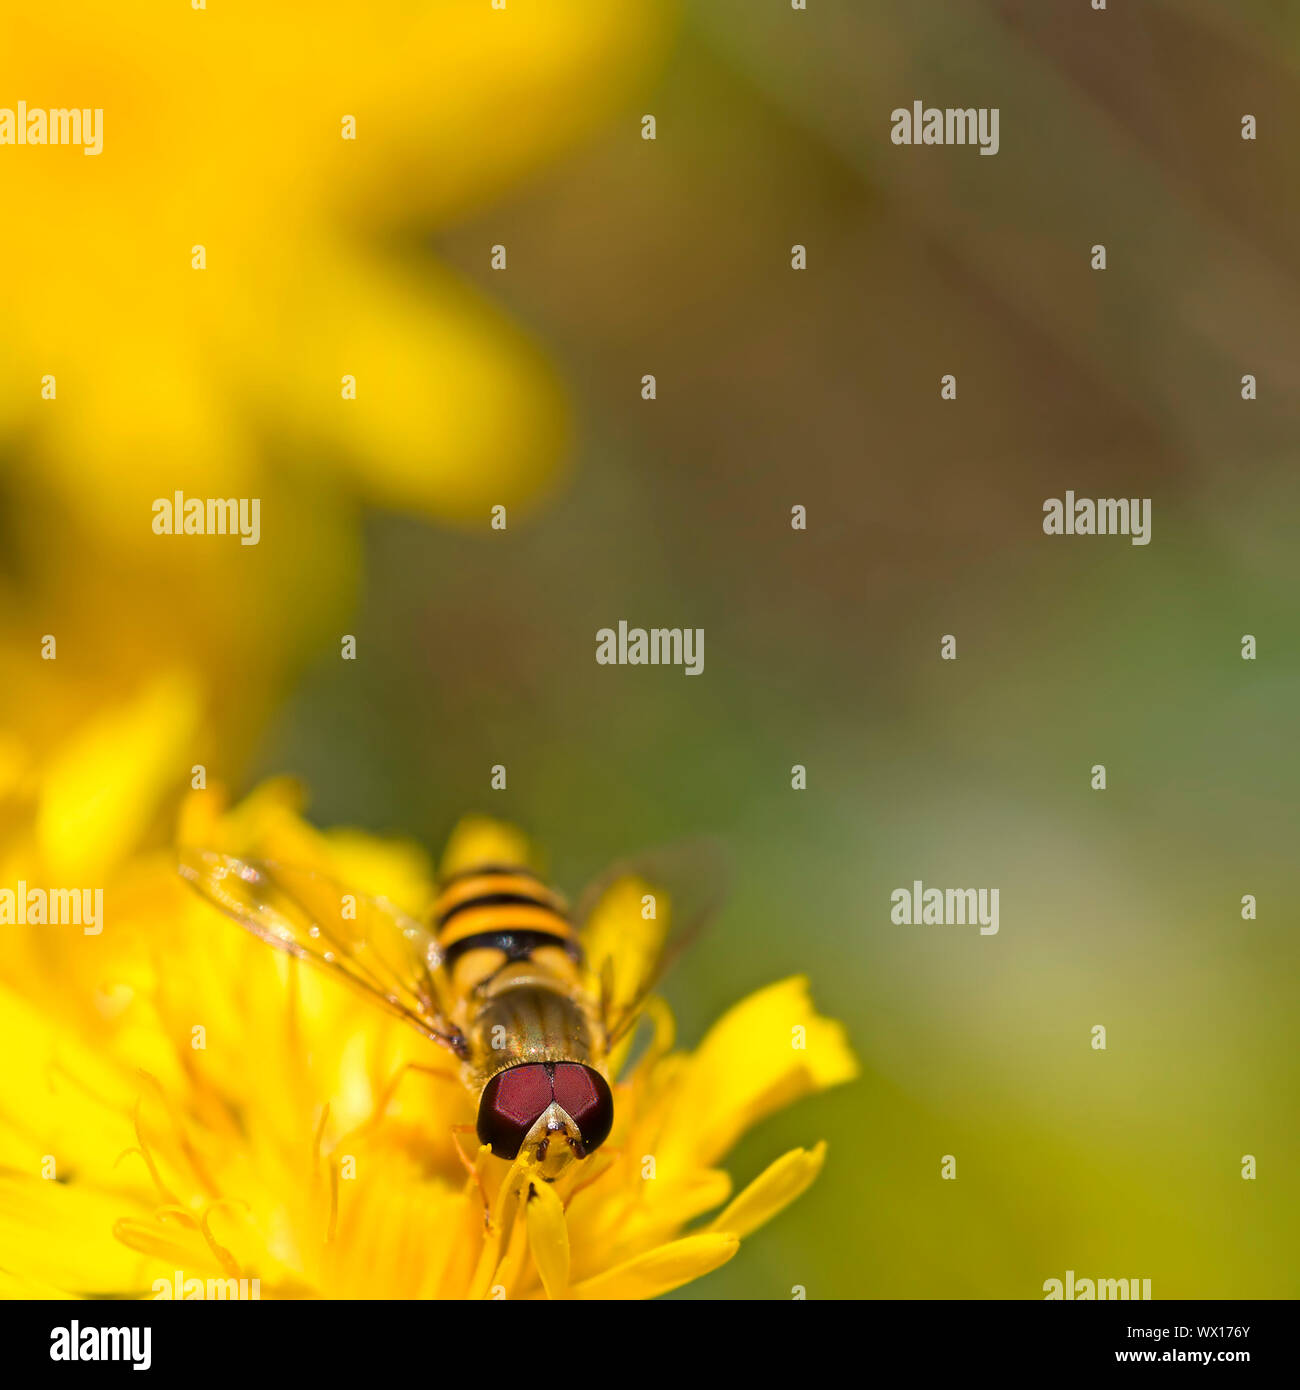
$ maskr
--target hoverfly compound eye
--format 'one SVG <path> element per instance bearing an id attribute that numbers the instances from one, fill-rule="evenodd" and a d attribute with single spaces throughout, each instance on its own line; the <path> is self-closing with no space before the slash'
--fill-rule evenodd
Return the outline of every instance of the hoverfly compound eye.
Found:
<path id="1" fill-rule="evenodd" d="M 528 1133 L 554 1101 L 577 1127 L 578 1133 L 572 1137 L 574 1150 L 582 1157 L 606 1141 L 613 1124 L 613 1100 L 609 1085 L 599 1072 L 581 1063 L 525 1063 L 508 1069 L 491 1078 L 481 1095 L 476 1128 L 481 1143 L 489 1145 L 495 1156 L 515 1160 Z"/>
<path id="2" fill-rule="evenodd" d="M 528 1132 L 553 1101 L 551 1081 L 546 1063 L 526 1063 L 501 1072 L 490 1079 L 481 1096 L 476 1127 L 480 1142 L 489 1145 L 495 1156 L 511 1160 L 515 1159 Z"/>
<path id="3" fill-rule="evenodd" d="M 583 1149 L 589 1153 L 601 1145 L 608 1138 L 613 1122 L 613 1101 L 609 1085 L 601 1074 L 592 1068 L 578 1063 L 557 1063 L 554 1068 L 553 1087 L 554 1098 L 580 1129 Z"/>

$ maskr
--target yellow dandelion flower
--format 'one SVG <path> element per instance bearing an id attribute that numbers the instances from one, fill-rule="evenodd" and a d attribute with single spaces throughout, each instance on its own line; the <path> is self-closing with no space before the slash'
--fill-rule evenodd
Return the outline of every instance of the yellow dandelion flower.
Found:
<path id="1" fill-rule="evenodd" d="M 446 523 L 486 526 L 491 505 L 526 510 L 562 478 L 570 428 L 565 393 L 544 351 L 491 300 L 439 263 L 429 239 L 581 139 L 651 78 L 665 51 L 675 6 L 662 0 L 557 0 L 496 12 L 486 3 L 412 5 L 394 0 L 322 0 L 311 7 L 158 5 L 151 0 L 84 0 L 71 15 L 54 6 L 5 4 L 0 139 L 16 142 L 18 113 L 62 109 L 89 147 L 5 143 L 0 168 L 0 263 L 21 269 L 0 290 L 0 481 L 10 515 L 0 595 L 0 820 L 65 853 L 70 813 L 38 775 L 74 729 L 75 755 L 160 703 L 157 681 L 185 688 L 169 705 L 191 723 L 178 745 L 232 773 L 298 666 L 337 636 L 358 584 L 360 507 L 383 505 Z M 181 498 L 258 502 L 258 539 L 155 534 L 155 502 L 171 505 Z M 82 784 L 97 809 L 126 808 L 113 833 L 120 842 L 168 808 L 150 799 L 154 771 L 99 759 L 116 780 Z"/>
<path id="2" fill-rule="evenodd" d="M 78 148 L 11 148 L 2 173 L 6 205 L 41 212 L 0 221 L 0 260 L 25 270 L 5 284 L 6 332 L 0 344 L 0 434 L 24 438 L 31 468 L 91 530 L 115 532 L 142 550 L 140 516 L 176 488 L 207 497 L 207 480 L 221 479 L 220 496 L 259 496 L 270 463 L 269 431 L 307 451 L 312 486 L 329 469 L 374 502 L 476 520 L 503 495 L 525 500 L 548 480 L 564 431 L 553 375 L 534 346 L 483 299 L 418 253 L 414 238 L 469 212 L 590 129 L 652 73 L 664 50 L 673 7 L 658 0 L 556 0 L 497 13 L 488 5 L 320 0 L 306 25 L 298 10 L 233 6 L 160 14 L 150 0 L 89 0 L 69 20 L 41 6 L 6 7 L 5 88 L 33 110 L 65 106 L 100 114 L 95 157 Z M 338 407 L 343 375 L 357 378 L 355 409 Z"/>
<path id="3" fill-rule="evenodd" d="M 475 1124 L 474 1100 L 441 1050 L 358 992 L 233 928 L 176 878 L 168 854 L 135 864 L 116 892 L 113 922 L 92 944 L 64 947 L 58 988 L 80 996 L 81 1011 L 56 1010 L 32 978 L 0 985 L 0 1046 L 17 1061 L 0 1103 L 0 1292 L 19 1297 L 41 1294 L 171 1297 L 213 1281 L 270 1298 L 649 1298 L 701 1277 L 733 1257 L 741 1240 L 805 1191 L 823 1165 L 824 1145 L 785 1153 L 737 1194 L 722 1161 L 738 1136 L 779 1107 L 854 1076 L 857 1067 L 840 1026 L 815 1014 L 804 979 L 781 980 L 735 1005 L 691 1052 L 675 1048 L 667 1007 L 652 1000 L 648 1044 L 612 1069 L 615 1125 L 607 1143 L 551 1181 L 482 1147 L 460 1153 L 453 1128 Z M 318 833 L 300 818 L 293 787 L 273 782 L 225 813 L 211 793 L 190 799 L 182 819 L 181 840 L 313 868 L 418 914 L 432 901 L 433 874 L 417 847 L 350 832 Z M 606 975 L 616 987 L 662 922 L 647 922 L 622 880 L 606 891 L 586 949 L 617 948 Z M 463 823 L 449 843 L 441 874 L 501 857 L 526 864 L 528 847 L 511 829 L 480 820 Z"/>

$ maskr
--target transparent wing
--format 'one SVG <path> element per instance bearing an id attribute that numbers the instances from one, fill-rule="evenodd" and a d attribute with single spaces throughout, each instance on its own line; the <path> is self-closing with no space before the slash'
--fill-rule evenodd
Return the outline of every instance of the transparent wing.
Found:
<path id="1" fill-rule="evenodd" d="M 209 851 L 186 849 L 180 854 L 179 873 L 205 898 L 261 940 L 297 958 L 311 962 L 349 981 L 385 1010 L 415 1027 L 422 1035 L 465 1057 L 467 1048 L 461 1033 L 442 1014 L 434 974 L 442 962 L 433 932 L 387 900 L 353 892 L 318 872 L 261 861 L 247 861 Z"/>
<path id="2" fill-rule="evenodd" d="M 576 911 L 588 967 L 598 981 L 607 1046 L 614 1047 L 635 1024 L 644 1005 L 671 966 L 717 914 L 726 896 L 726 859 L 719 841 L 701 838 L 650 851 L 618 863 L 586 889 Z"/>

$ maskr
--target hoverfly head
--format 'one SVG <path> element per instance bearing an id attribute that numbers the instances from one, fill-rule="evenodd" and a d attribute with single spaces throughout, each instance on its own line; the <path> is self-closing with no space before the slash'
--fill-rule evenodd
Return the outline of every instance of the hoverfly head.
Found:
<path id="1" fill-rule="evenodd" d="M 491 1077 L 481 1096 L 477 1122 L 478 1137 L 496 1156 L 513 1161 L 524 1154 L 540 1167 L 548 1181 L 560 1173 L 575 1159 L 585 1158 L 605 1141 L 613 1124 L 613 1099 L 607 1080 L 593 1068 L 573 1062 L 520 1063 Z"/>

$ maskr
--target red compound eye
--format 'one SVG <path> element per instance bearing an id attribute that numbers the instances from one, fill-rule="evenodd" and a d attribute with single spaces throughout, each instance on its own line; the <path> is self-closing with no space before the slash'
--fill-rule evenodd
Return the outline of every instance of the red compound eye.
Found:
<path id="1" fill-rule="evenodd" d="M 553 1089 L 555 1099 L 580 1129 L 584 1150 L 589 1153 L 597 1148 L 607 1139 L 613 1124 L 613 1103 L 611 1091 L 603 1076 L 592 1068 L 576 1063 L 559 1063 L 554 1066 Z"/>
<path id="2" fill-rule="evenodd" d="M 512 1160 L 517 1157 L 524 1138 L 553 1100 L 551 1082 L 546 1063 L 528 1063 L 500 1072 L 489 1081 L 481 1096 L 476 1127 L 480 1142 L 489 1145 L 495 1156 Z"/>

